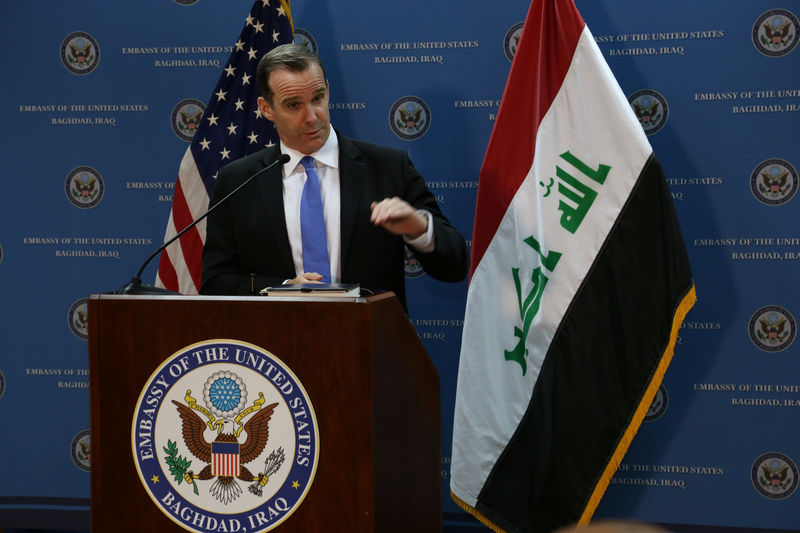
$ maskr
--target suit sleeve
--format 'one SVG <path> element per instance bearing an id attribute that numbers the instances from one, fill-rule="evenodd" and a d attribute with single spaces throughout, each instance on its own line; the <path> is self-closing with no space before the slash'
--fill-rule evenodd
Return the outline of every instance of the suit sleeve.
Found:
<path id="1" fill-rule="evenodd" d="M 459 282 L 466 278 L 468 270 L 468 257 L 465 240 L 461 233 L 454 227 L 442 213 L 434 196 L 427 187 L 422 177 L 414 167 L 407 155 L 404 153 L 404 194 L 403 199 L 413 206 L 418 209 L 424 209 L 431 213 L 434 227 L 434 248 L 432 252 L 424 253 L 412 248 L 415 256 L 422 266 L 427 274 L 437 280 L 449 282 Z"/>

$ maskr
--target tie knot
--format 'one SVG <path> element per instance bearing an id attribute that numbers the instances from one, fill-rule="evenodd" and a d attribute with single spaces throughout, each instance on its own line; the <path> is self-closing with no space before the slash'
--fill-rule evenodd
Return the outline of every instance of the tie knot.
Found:
<path id="1" fill-rule="evenodd" d="M 310 169 L 314 169 L 315 165 L 314 164 L 314 158 L 310 156 L 304 156 L 301 160 L 300 162 L 307 171 L 310 167 Z"/>

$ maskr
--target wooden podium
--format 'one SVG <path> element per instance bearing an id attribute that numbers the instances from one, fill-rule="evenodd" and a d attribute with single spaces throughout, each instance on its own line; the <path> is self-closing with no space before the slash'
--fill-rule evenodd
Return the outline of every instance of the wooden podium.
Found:
<path id="1" fill-rule="evenodd" d="M 365 298 L 225 297 L 93 295 L 89 300 L 89 348 L 92 464 L 91 477 L 91 531 L 183 531 L 157 507 L 141 484 L 132 455 L 131 422 L 140 393 L 156 368 L 172 354 L 194 343 L 211 339 L 233 339 L 257 345 L 283 361 L 304 385 L 316 413 L 319 429 L 319 458 L 316 476 L 303 503 L 274 531 L 285 532 L 441 532 L 440 429 L 439 380 L 437 372 L 396 298 L 390 293 Z"/>

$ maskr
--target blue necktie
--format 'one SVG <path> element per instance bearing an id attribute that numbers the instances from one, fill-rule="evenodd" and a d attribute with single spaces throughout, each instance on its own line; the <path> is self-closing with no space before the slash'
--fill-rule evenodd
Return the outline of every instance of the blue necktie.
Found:
<path id="1" fill-rule="evenodd" d="M 316 272 L 323 276 L 322 283 L 331 283 L 331 278 L 327 239 L 320 185 L 314 165 L 314 159 L 308 155 L 300 160 L 306 171 L 306 182 L 301 196 L 300 211 L 303 261 L 304 272 Z"/>

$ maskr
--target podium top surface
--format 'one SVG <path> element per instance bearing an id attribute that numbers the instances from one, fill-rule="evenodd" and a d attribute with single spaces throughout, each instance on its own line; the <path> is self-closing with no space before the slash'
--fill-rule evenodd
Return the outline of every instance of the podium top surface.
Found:
<path id="1" fill-rule="evenodd" d="M 350 296 L 303 296 L 299 295 L 279 296 L 274 295 L 238 296 L 185 295 L 176 294 L 164 295 L 133 295 L 102 293 L 89 295 L 89 300 L 117 301 L 122 300 L 135 301 L 139 300 L 156 301 L 190 301 L 225 302 L 238 301 L 251 303 L 258 302 L 319 302 L 358 303 L 362 304 L 381 301 L 387 299 L 395 298 L 394 292 L 386 292 L 374 295 Z"/>

